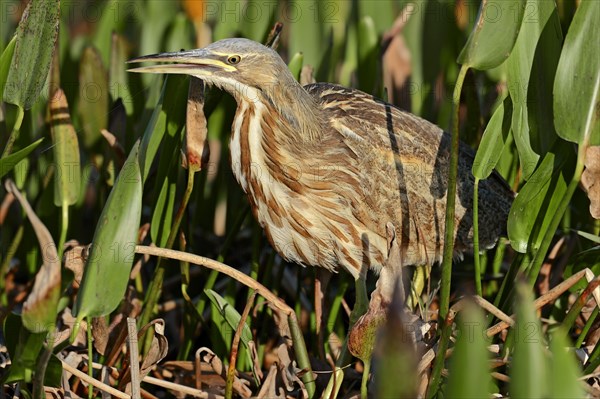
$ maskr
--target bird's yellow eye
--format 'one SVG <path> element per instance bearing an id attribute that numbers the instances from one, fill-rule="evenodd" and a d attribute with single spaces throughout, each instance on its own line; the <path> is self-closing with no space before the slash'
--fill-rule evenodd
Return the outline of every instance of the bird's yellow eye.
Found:
<path id="1" fill-rule="evenodd" d="M 241 56 L 237 55 L 232 55 L 228 57 L 227 61 L 228 63 L 234 65 L 232 64 L 237 64 L 240 62 L 241 58 Z"/>

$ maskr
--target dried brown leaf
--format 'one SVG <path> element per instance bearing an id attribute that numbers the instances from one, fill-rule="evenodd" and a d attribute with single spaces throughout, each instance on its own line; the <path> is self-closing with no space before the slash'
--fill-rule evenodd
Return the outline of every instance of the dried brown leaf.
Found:
<path id="1" fill-rule="evenodd" d="M 267 376 L 263 382 L 260 390 L 256 397 L 259 399 L 272 399 L 270 398 L 279 399 L 285 399 L 285 393 L 281 387 L 278 387 L 277 380 L 278 373 L 278 369 L 276 365 L 272 365 Z"/>
<path id="2" fill-rule="evenodd" d="M 48 230 L 35 213 L 26 199 L 20 192 L 12 180 L 7 180 L 5 184 L 6 190 L 15 196 L 25 211 L 35 232 L 43 258 L 43 263 L 35 278 L 33 288 L 23 305 L 22 318 L 25 327 L 34 332 L 48 331 L 52 329 L 56 321 L 58 300 L 60 296 L 61 280 L 61 265 L 53 238 Z"/>
<path id="3" fill-rule="evenodd" d="M 65 251 L 63 258 L 65 263 L 65 268 L 72 271 L 74 275 L 74 283 L 77 288 L 80 285 L 86 260 L 89 253 L 90 245 L 81 245 L 75 244 Z"/>
<path id="4" fill-rule="evenodd" d="M 205 362 L 211 365 L 213 371 L 221 377 L 226 382 L 226 370 L 223 365 L 222 361 L 219 358 L 213 351 L 205 347 L 201 347 L 203 348 L 198 349 L 197 353 L 201 358 Z M 233 384 L 233 389 L 240 395 L 245 398 L 251 397 L 252 393 L 250 389 L 246 386 L 242 380 L 235 376 Z"/>
<path id="5" fill-rule="evenodd" d="M 157 319 L 150 323 L 154 325 L 154 334 L 149 352 L 144 358 L 140 370 L 140 375 L 142 379 L 149 373 L 151 369 L 163 359 L 167 355 L 168 349 L 168 342 L 164 334 L 165 325 L 163 319 Z M 140 332 L 141 334 L 144 330 L 143 328 Z"/>
<path id="6" fill-rule="evenodd" d="M 187 105 L 186 122 L 186 151 L 187 167 L 195 171 L 199 171 L 208 162 L 210 149 L 207 143 L 207 121 L 204 112 L 204 82 L 198 78 L 190 77 Z"/>
<path id="7" fill-rule="evenodd" d="M 109 335 L 109 331 L 107 323 L 105 317 L 96 317 L 92 319 L 92 334 L 94 347 L 100 355 L 104 355 L 108 342 Z"/>
<path id="8" fill-rule="evenodd" d="M 600 146 L 589 146 L 586 151 L 585 166 L 586 168 L 581 177 L 581 184 L 584 190 L 587 194 L 590 201 L 590 214 L 596 219 L 600 219 Z"/>
<path id="9" fill-rule="evenodd" d="M 106 129 L 101 129 L 101 134 L 106 140 L 113 151 L 116 158 L 117 164 L 118 170 L 123 166 L 126 159 L 126 156 L 124 148 L 118 140 L 116 136 Z"/>

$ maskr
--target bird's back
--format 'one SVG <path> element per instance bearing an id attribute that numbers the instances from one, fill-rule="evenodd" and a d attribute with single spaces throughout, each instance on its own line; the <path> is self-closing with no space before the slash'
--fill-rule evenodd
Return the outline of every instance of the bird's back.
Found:
<path id="1" fill-rule="evenodd" d="M 332 142 L 321 147 L 345 146 L 348 150 L 340 156 L 331 156 L 329 162 L 339 162 L 340 169 L 351 167 L 358 183 L 356 191 L 348 201 L 355 223 L 363 227 L 360 231 L 363 251 L 372 253 L 371 259 L 381 258 L 380 253 L 385 250 L 385 223 L 392 222 L 401 233 L 401 245 L 404 264 L 430 264 L 441 260 L 443 248 L 447 181 L 449 165 L 450 135 L 433 124 L 360 91 L 329 84 L 318 83 L 304 86 L 325 111 L 331 126 L 327 139 Z M 486 180 L 479 183 L 479 239 L 482 248 L 491 247 L 505 231 L 507 218 L 514 195 L 504 180 L 495 172 Z M 455 233 L 455 251 L 457 255 L 472 249 L 472 207 L 474 178 L 471 172 L 474 156 L 473 150 L 461 142 L 459 154 Z"/>

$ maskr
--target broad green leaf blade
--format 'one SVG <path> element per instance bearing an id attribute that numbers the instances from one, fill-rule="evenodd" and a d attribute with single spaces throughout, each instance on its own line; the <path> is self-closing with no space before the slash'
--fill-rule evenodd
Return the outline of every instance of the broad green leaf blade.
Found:
<path id="1" fill-rule="evenodd" d="M 80 91 L 78 109 L 84 134 L 83 137 L 83 142 L 86 148 L 94 146 L 101 137 L 101 130 L 108 127 L 109 96 L 108 85 L 108 77 L 106 69 L 103 64 L 99 53 L 94 47 L 86 47 L 83 53 L 80 65 L 79 77 Z"/>
<path id="2" fill-rule="evenodd" d="M 4 101 L 17 105 L 25 109 L 30 109 L 37 100 L 43 88 L 48 75 L 58 35 L 60 8 L 59 0 L 31 0 L 24 12 L 18 27 L 16 43 L 3 97 Z"/>
<path id="3" fill-rule="evenodd" d="M 553 152 L 548 152 L 527 183 L 523 186 L 512 205 L 508 220 L 507 230 L 511 245 L 516 251 L 524 253 L 530 250 L 537 250 L 550 223 L 567 189 L 568 183 L 571 180 L 575 155 L 572 148 L 561 143 L 556 143 Z"/>
<path id="4" fill-rule="evenodd" d="M 121 98 L 127 114 L 130 117 L 133 113 L 133 98 L 128 83 L 126 69 L 127 53 L 126 46 L 127 46 L 125 38 L 118 34 L 113 33 L 109 71 L 109 87 L 111 96 L 113 101 Z"/>
<path id="5" fill-rule="evenodd" d="M 490 396 L 489 389 L 491 381 L 487 347 L 488 343 L 485 334 L 485 321 L 481 312 L 475 305 L 471 305 L 462 312 L 460 319 L 460 333 L 449 364 L 448 393 L 448 398 L 485 398 Z"/>
<path id="6" fill-rule="evenodd" d="M 475 177 L 481 180 L 485 179 L 490 176 L 502 154 L 504 146 L 510 133 L 511 120 L 512 116 L 512 104 L 510 97 L 506 97 L 502 103 L 497 108 L 489 122 L 484 132 L 476 154 L 472 169 L 472 172 Z"/>
<path id="7" fill-rule="evenodd" d="M 300 81 L 300 76 L 303 64 L 303 62 L 304 58 L 302 53 L 297 53 L 292 56 L 292 57 L 288 64 L 288 67 L 290 71 L 294 77 L 297 81 Z"/>
<path id="8" fill-rule="evenodd" d="M 379 56 L 379 41 L 372 17 L 366 16 L 359 21 L 358 30 L 358 65 L 357 72 L 359 84 L 359 88 L 364 91 L 371 94 L 375 94 L 375 84 L 378 74 L 377 67 Z"/>
<path id="9" fill-rule="evenodd" d="M 512 132 L 519 157 L 522 174 L 524 180 L 528 180 L 536 168 L 540 157 L 532 148 L 529 135 L 529 122 L 527 118 L 527 108 L 526 104 L 522 104 L 514 107 L 512 117 Z"/>
<path id="10" fill-rule="evenodd" d="M 76 203 L 80 193 L 80 182 L 81 178 L 79 146 L 77 136 L 71 120 L 66 96 L 62 90 L 58 89 L 49 105 L 51 118 L 51 131 L 53 146 L 55 172 L 54 181 L 54 204 L 59 207 L 64 204 L 68 205 L 72 205 Z"/>
<path id="11" fill-rule="evenodd" d="M 458 58 L 458 62 L 472 68 L 483 70 L 490 69 L 498 66 L 507 59 L 510 54 L 518 35 L 525 8 L 526 0 L 506 0 L 500 1 L 482 0 L 477 20 L 466 44 Z"/>
<path id="12" fill-rule="evenodd" d="M 96 317 L 103 316 L 110 313 L 117 307 L 125 292 L 133 260 L 141 214 L 142 202 L 142 180 L 138 161 L 139 141 L 132 149 L 107 200 L 97 225 L 88 259 L 84 271 L 81 284 L 74 308 L 74 313 L 80 322 L 85 316 Z"/>
<path id="13" fill-rule="evenodd" d="M 235 331 L 240 323 L 241 316 L 233 306 L 226 301 L 226 300 L 213 290 L 205 289 L 204 291 L 211 301 L 219 310 L 219 311 L 231 328 Z M 248 347 L 248 343 L 252 340 L 252 334 L 248 325 L 244 324 L 240 338 L 244 345 L 244 346 Z"/>
<path id="14" fill-rule="evenodd" d="M 22 315 L 23 325 L 29 330 L 33 332 L 47 331 L 52 330 L 56 322 L 58 302 L 60 297 L 61 287 L 61 262 L 58 256 L 56 245 L 49 231 L 36 214 L 25 197 L 20 192 L 12 180 L 6 180 L 6 190 L 16 197 L 31 223 L 43 257 L 43 263 L 36 275 L 32 290 L 23 304 Z"/>
<path id="15" fill-rule="evenodd" d="M 552 335 L 550 346 L 553 358 L 550 364 L 550 381 L 549 398 L 584 398 L 587 396 L 585 391 L 582 386 L 582 382 L 578 380 L 581 376 L 581 372 L 575 357 L 575 353 L 568 350 L 572 345 L 568 343 L 568 339 L 557 329 Z"/>
<path id="16" fill-rule="evenodd" d="M 23 326 L 21 317 L 10 312 L 4 321 L 3 330 L 5 337 L 6 346 L 12 362 L 8 374 L 3 378 L 2 383 L 6 384 L 20 381 L 31 382 L 39 355 L 47 336 L 47 332 L 31 332 Z"/>
<path id="17" fill-rule="evenodd" d="M 14 169 L 19 162 L 25 158 L 39 146 L 44 139 L 40 137 L 40 139 L 36 141 L 28 146 L 1 159 L 0 160 L 0 178 L 4 177 L 7 173 Z"/>
<path id="18" fill-rule="evenodd" d="M 514 105 L 512 128 L 525 180 L 529 178 L 541 156 L 550 150 L 556 138 L 556 134 L 552 120 L 552 89 L 556 68 L 560 54 L 562 39 L 562 34 L 557 10 L 554 1 L 538 0 L 528 0 L 527 9 L 517 41 L 510 56 L 507 61 L 507 86 Z"/>
<path id="19" fill-rule="evenodd" d="M 559 135 L 565 140 L 581 144 L 589 140 L 589 145 L 600 145 L 600 16 L 600 2 L 595 0 L 582 0 L 576 12 L 566 37 L 563 50 L 561 54 L 554 84 L 554 121 Z"/>
<path id="20" fill-rule="evenodd" d="M 518 299 L 516 303 L 516 323 L 514 327 L 514 352 L 511 363 L 509 375 L 511 379 L 509 390 L 510 396 L 516 398 L 540 398 L 547 397 L 549 385 L 547 368 L 548 360 L 544 352 L 544 339 L 542 327 L 533 307 L 533 296 L 529 288 L 523 284 L 518 285 Z"/>
<path id="21" fill-rule="evenodd" d="M 44 385 L 46 386 L 58 388 L 62 387 L 62 375 L 63 371 L 62 362 L 57 356 L 53 354 L 50 358 L 48 363 L 44 377 Z"/>
<path id="22" fill-rule="evenodd" d="M 12 40 L 10 41 L 0 57 L 0 98 L 3 98 L 4 90 L 6 83 L 10 67 L 14 52 L 16 41 L 16 36 L 13 36 Z"/>
<path id="23" fill-rule="evenodd" d="M 98 3 L 98 14 L 100 18 L 96 25 L 96 30 L 93 39 L 94 48 L 97 48 L 102 58 L 103 62 L 108 63 L 111 52 L 111 48 L 114 44 L 111 40 L 113 34 L 123 32 L 125 26 L 131 13 L 139 12 L 143 5 L 139 4 L 135 4 L 130 0 L 125 1 L 121 0 L 111 0 L 106 2 Z M 135 17 L 140 17 L 140 15 L 135 15 Z"/>

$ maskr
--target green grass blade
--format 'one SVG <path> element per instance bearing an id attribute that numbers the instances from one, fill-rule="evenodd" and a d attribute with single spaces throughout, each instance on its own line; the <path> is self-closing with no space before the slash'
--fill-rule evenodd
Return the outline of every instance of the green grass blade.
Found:
<path id="1" fill-rule="evenodd" d="M 28 146 L 18 151 L 11 154 L 0 159 L 0 178 L 4 177 L 7 173 L 14 169 L 19 162 L 25 158 L 39 146 L 44 139 L 41 138 L 36 141 Z"/>
<path id="2" fill-rule="evenodd" d="M 15 48 L 17 36 L 14 36 L 3 51 L 0 57 L 0 98 L 3 98 L 4 90 L 7 80 L 9 71 Z"/>
<path id="3" fill-rule="evenodd" d="M 572 345 L 568 343 L 568 339 L 557 329 L 552 335 L 550 346 L 553 358 L 550 364 L 550 370 L 549 381 L 550 385 L 548 398 L 585 398 L 587 395 L 582 387 L 582 383 L 578 380 L 581 376 L 581 372 L 575 357 L 575 353 L 568 350 Z"/>
<path id="4" fill-rule="evenodd" d="M 487 346 L 488 344 L 485 333 L 486 324 L 480 310 L 473 305 L 464 310 L 459 322 L 460 334 L 456 344 L 450 361 L 449 370 L 450 375 L 448 379 L 447 394 L 448 398 L 485 398 L 490 396 L 489 391 L 491 380 Z"/>
<path id="5" fill-rule="evenodd" d="M 166 134 L 170 135 L 172 141 L 176 134 L 181 128 L 185 122 L 186 96 L 181 93 L 187 93 L 188 84 L 186 77 L 172 75 L 166 78 L 159 100 L 144 133 L 140 147 L 139 158 L 142 171 L 142 176 L 145 181 L 149 173 L 151 165 Z"/>
<path id="6" fill-rule="evenodd" d="M 288 67 L 290 71 L 296 80 L 299 81 L 300 79 L 300 74 L 302 69 L 303 63 L 304 58 L 302 53 L 297 53 L 293 55 L 288 64 Z"/>
<path id="7" fill-rule="evenodd" d="M 210 300 L 216 307 L 227 322 L 230 327 L 235 331 L 240 321 L 241 316 L 234 307 L 216 292 L 212 290 L 206 289 L 204 291 Z M 252 332 L 246 323 L 243 328 L 241 338 L 242 343 L 247 347 L 248 343 L 252 340 Z M 223 337 L 226 338 L 233 338 L 231 337 Z"/>
<path id="8" fill-rule="evenodd" d="M 510 371 L 511 382 L 509 388 L 510 396 L 516 398 L 539 398 L 546 397 L 549 386 L 547 365 L 548 360 L 544 352 L 544 340 L 542 328 L 533 306 L 533 296 L 529 288 L 521 283 L 518 287 L 518 300 L 516 306 L 516 321 L 514 333 L 514 353 L 511 364 Z"/>
<path id="9" fill-rule="evenodd" d="M 381 73 L 377 70 L 379 55 L 379 42 L 375 26 L 372 17 L 366 16 L 359 21 L 358 28 L 358 66 L 357 71 L 359 84 L 359 88 L 364 91 L 371 94 L 375 94 L 375 85 L 377 77 Z"/>

